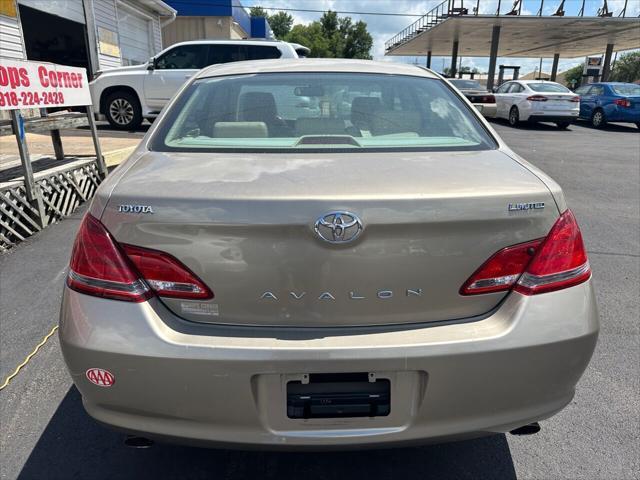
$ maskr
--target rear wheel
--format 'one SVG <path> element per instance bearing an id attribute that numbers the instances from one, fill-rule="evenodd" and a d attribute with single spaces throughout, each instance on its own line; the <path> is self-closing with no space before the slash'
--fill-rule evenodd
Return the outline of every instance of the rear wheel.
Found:
<path id="1" fill-rule="evenodd" d="M 512 127 L 516 127 L 519 125 L 520 121 L 519 116 L 519 112 L 517 107 L 513 106 L 510 111 L 508 119 L 509 123 Z"/>
<path id="2" fill-rule="evenodd" d="M 118 91 L 109 95 L 105 103 L 106 107 L 105 115 L 110 124 L 115 128 L 123 130 L 131 130 L 136 129 L 141 125 L 143 118 L 140 104 L 136 96 L 126 91 Z"/>
<path id="3" fill-rule="evenodd" d="M 556 122 L 557 128 L 561 130 L 565 130 L 570 126 L 570 122 Z"/>
<path id="4" fill-rule="evenodd" d="M 591 125 L 595 128 L 602 128 L 606 123 L 606 119 L 603 111 L 599 109 L 598 109 L 593 112 L 593 113 L 591 117 Z"/>

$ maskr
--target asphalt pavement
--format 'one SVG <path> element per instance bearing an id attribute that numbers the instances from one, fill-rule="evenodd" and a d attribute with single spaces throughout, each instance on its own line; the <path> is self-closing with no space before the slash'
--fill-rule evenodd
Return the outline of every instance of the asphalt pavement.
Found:
<path id="1" fill-rule="evenodd" d="M 560 182 L 582 228 L 594 272 L 602 329 L 595 355 L 577 389 L 575 399 L 564 411 L 543 423 L 540 434 L 524 437 L 499 435 L 468 441 L 433 446 L 384 450 L 325 453 L 276 453 L 202 449 L 158 444 L 147 450 L 133 450 L 122 445 L 123 436 L 101 427 L 85 414 L 78 391 L 73 387 L 61 357 L 57 336 L 53 336 L 0 395 L 0 479 L 53 479 L 206 478 L 223 479 L 340 479 L 344 478 L 391 479 L 631 479 L 640 477 L 640 134 L 635 127 L 611 126 L 601 132 L 579 124 L 564 132 L 544 124 L 515 130 L 502 123 L 493 124 L 512 148 Z M 73 239 L 83 210 L 35 236 L 0 257 L 0 380 L 4 380 L 56 323 L 63 280 Z"/>

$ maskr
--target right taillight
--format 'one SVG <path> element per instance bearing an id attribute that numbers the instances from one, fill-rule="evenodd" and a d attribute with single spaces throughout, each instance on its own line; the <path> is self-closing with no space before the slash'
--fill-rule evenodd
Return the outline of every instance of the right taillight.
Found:
<path id="1" fill-rule="evenodd" d="M 539 248 L 523 274 L 518 281 L 514 289 L 523 294 L 530 295 L 562 289 L 582 283 L 590 278 L 591 271 L 580 229 L 572 212 L 568 209 L 560 216 Z"/>
<path id="2" fill-rule="evenodd" d="M 69 288 L 82 293 L 94 296 L 132 302 L 141 302 L 150 298 L 155 294 L 168 297 L 188 299 L 208 299 L 213 297 L 213 293 L 197 276 L 178 260 L 167 253 L 135 246 L 118 244 L 101 222 L 87 213 L 82 222 L 74 244 L 67 281 Z"/>
<path id="3" fill-rule="evenodd" d="M 506 291 L 512 289 L 522 294 L 531 295 L 562 289 L 582 283 L 590 278 L 591 272 L 580 230 L 572 212 L 568 210 L 561 215 L 545 238 L 504 248 L 495 254 L 477 270 L 460 289 L 461 295 L 470 295 Z"/>

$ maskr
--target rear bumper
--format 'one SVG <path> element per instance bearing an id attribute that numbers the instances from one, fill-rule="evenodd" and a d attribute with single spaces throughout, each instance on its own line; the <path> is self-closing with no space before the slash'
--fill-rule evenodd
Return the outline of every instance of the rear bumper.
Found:
<path id="1" fill-rule="evenodd" d="M 528 117 L 528 121 L 535 122 L 550 122 L 554 123 L 559 122 L 567 122 L 574 123 L 578 118 L 577 112 L 574 114 L 533 114 Z"/>
<path id="2" fill-rule="evenodd" d="M 497 112 L 497 106 L 495 103 L 491 104 L 479 103 L 474 103 L 474 107 L 476 107 L 483 115 L 484 116 L 488 118 L 493 118 L 496 116 Z"/>
<path id="3" fill-rule="evenodd" d="M 374 446 L 447 440 L 500 432 L 549 417 L 564 407 L 573 397 L 575 386 L 591 358 L 599 328 L 591 281 L 572 288 L 531 297 L 511 293 L 499 308 L 482 320 L 466 323 L 356 329 L 260 329 L 247 327 L 199 326 L 174 318 L 156 298 L 141 305 L 98 299 L 65 289 L 60 322 L 60 338 L 64 357 L 88 413 L 99 421 L 125 431 L 187 443 L 268 448 L 331 448 L 353 446 Z M 372 372 L 391 381 L 391 413 L 387 417 L 295 420 L 286 417 L 285 384 L 303 373 Z M 89 383 L 84 373 L 91 368 L 102 368 L 114 374 L 115 382 L 109 389 Z"/>
<path id="4" fill-rule="evenodd" d="M 613 105 L 615 107 L 605 111 L 605 114 L 607 121 L 614 122 L 619 122 L 640 123 L 640 107 L 634 108 L 624 108 Z"/>

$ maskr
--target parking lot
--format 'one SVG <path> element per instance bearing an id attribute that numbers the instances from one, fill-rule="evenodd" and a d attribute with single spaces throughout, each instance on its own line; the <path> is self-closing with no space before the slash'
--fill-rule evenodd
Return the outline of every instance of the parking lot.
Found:
<path id="1" fill-rule="evenodd" d="M 563 132 L 550 125 L 526 126 L 517 130 L 497 121 L 493 125 L 513 149 L 559 182 L 582 228 L 595 276 L 602 329 L 596 352 L 572 403 L 558 415 L 542 423 L 542 431 L 535 436 L 519 437 L 501 435 L 449 444 L 388 450 L 318 453 L 281 453 L 214 450 L 157 444 L 150 449 L 136 450 L 123 446 L 123 435 L 102 428 L 84 413 L 79 395 L 66 371 L 55 334 L 0 395 L 2 478 L 105 478 L 326 479 L 349 478 L 387 479 L 466 478 L 523 479 L 628 479 L 640 477 L 640 228 L 640 134 L 636 126 L 612 125 L 598 131 L 580 123 Z M 1 355 L 0 376 L 3 381 L 56 324 L 62 285 L 73 238 L 83 212 L 82 208 L 72 216 L 29 239 L 0 258 L 0 339 Z"/>

